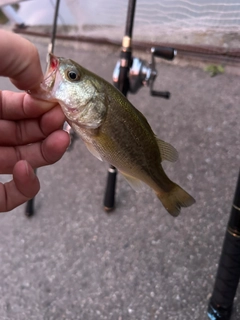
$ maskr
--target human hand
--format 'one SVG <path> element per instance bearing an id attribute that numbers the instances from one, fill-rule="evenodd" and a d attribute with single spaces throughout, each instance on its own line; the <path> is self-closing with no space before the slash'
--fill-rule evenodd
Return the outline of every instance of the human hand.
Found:
<path id="1" fill-rule="evenodd" d="M 18 93 L 7 91 L 0 91 L 0 174 L 12 174 L 14 179 L 4 184 L 0 182 L 0 212 L 8 211 L 34 197 L 39 190 L 40 186 L 38 178 L 34 173 L 33 168 L 51 164 L 59 160 L 66 150 L 70 142 L 69 135 L 60 129 L 65 119 L 60 107 L 56 104 L 35 99 L 25 93 Z M 37 88 L 39 86 L 43 76 L 37 51 L 35 47 L 28 41 L 14 34 L 0 30 L 0 41 L 1 45 L 0 58 L 1 63 L 0 68 L 0 75 L 8 76 L 17 88 L 24 90 Z"/>

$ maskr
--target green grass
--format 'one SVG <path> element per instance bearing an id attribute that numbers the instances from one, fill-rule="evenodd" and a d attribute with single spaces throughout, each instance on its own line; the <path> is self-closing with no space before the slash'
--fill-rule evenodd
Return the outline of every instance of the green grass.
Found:
<path id="1" fill-rule="evenodd" d="M 220 65 L 211 64 L 207 66 L 204 70 L 209 73 L 211 77 L 213 77 L 219 74 L 225 73 L 224 72 L 224 67 L 221 65 Z"/>

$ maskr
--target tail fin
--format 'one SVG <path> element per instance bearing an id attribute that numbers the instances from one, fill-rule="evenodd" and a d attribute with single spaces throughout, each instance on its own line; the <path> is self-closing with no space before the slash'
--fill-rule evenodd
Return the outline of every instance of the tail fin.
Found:
<path id="1" fill-rule="evenodd" d="M 157 193 L 157 195 L 159 199 L 162 203 L 165 208 L 171 215 L 175 217 L 178 216 L 181 210 L 181 207 L 188 207 L 195 203 L 195 199 L 189 194 L 179 186 L 175 183 L 171 191 L 167 193 Z"/>

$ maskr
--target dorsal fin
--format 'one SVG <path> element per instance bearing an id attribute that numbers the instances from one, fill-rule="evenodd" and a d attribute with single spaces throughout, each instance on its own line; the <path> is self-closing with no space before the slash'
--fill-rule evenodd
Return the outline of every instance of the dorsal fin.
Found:
<path id="1" fill-rule="evenodd" d="M 157 141 L 161 156 L 162 161 L 167 160 L 171 162 L 176 162 L 178 159 L 178 153 L 176 149 L 170 144 L 162 140 L 157 138 Z"/>

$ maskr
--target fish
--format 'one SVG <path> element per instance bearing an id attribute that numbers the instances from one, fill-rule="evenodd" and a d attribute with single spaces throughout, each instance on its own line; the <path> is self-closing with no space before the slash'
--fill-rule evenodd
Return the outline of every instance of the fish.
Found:
<path id="1" fill-rule="evenodd" d="M 157 137 L 143 114 L 131 104 L 129 100 L 116 88 L 104 79 L 83 67 L 73 60 L 60 57 L 50 54 L 47 70 L 39 91 L 28 92 L 45 100 L 57 101 L 61 106 L 68 123 L 81 137 L 89 151 L 97 158 L 102 161 L 106 161 L 118 169 L 118 170 L 136 191 L 140 191 L 145 183 L 154 191 L 166 210 L 174 217 L 178 216 L 182 207 L 188 207 L 195 203 L 194 198 L 178 185 L 169 179 L 162 166 L 162 161 L 167 160 L 174 163 L 178 157 L 178 152 L 173 146 Z"/>

